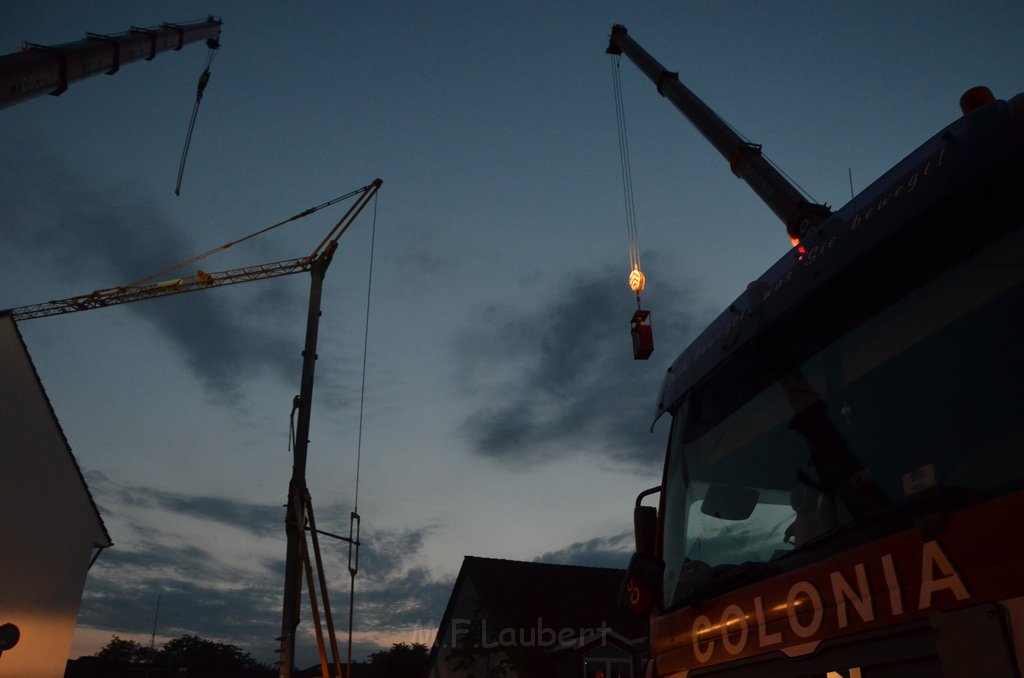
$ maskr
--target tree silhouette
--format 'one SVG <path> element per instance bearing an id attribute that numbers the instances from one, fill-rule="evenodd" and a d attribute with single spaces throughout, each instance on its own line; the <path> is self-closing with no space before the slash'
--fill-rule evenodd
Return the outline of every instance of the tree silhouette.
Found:
<path id="1" fill-rule="evenodd" d="M 80 658 L 69 663 L 64 678 L 154 678 L 168 676 L 179 678 L 261 678 L 277 675 L 272 668 L 252 658 L 250 654 L 233 645 L 212 641 L 193 635 L 185 635 L 167 642 L 159 651 L 145 647 L 135 641 L 122 639 L 115 635 L 106 646 L 93 655 Z"/>
<path id="2" fill-rule="evenodd" d="M 144 647 L 138 642 L 131 640 L 126 640 L 114 635 L 109 643 L 100 650 L 95 656 L 99 659 L 113 664 L 126 666 L 142 664 L 152 661 L 154 653 L 150 648 Z"/>
<path id="3" fill-rule="evenodd" d="M 174 669 L 179 674 L 183 672 L 189 675 L 199 675 L 206 673 L 221 675 L 242 675 L 242 672 L 254 669 L 265 668 L 247 653 L 233 645 L 215 642 L 192 635 L 186 635 L 170 641 L 165 644 L 157 659 L 158 666 Z"/>
<path id="4" fill-rule="evenodd" d="M 429 652 L 425 645 L 418 643 L 409 644 L 403 643 L 394 643 L 390 649 L 376 652 L 369 655 L 367 662 L 370 668 L 369 675 L 373 678 L 421 678 L 426 672 L 428 668 Z"/>

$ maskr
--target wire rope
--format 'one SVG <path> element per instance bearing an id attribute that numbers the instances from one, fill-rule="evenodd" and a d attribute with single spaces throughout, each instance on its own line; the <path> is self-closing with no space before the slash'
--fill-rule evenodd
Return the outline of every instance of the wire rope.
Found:
<path id="1" fill-rule="evenodd" d="M 241 243 L 259 236 L 286 224 L 293 222 L 366 191 L 371 187 L 367 186 L 350 192 L 309 208 L 284 220 L 258 230 L 252 233 L 214 248 L 198 255 L 174 264 L 124 287 L 129 288 L 141 286 L 167 274 L 189 265 Z"/>
<path id="2" fill-rule="evenodd" d="M 357 448 L 357 462 L 355 483 L 353 512 L 358 513 L 359 483 L 360 477 L 361 453 L 364 415 L 366 375 L 367 367 L 368 343 L 372 288 L 377 208 L 377 199 L 375 196 L 372 220 L 367 293 L 364 327 L 364 341 L 362 361 L 362 368 L 358 425 Z"/>
<path id="3" fill-rule="evenodd" d="M 178 171 L 175 195 L 180 196 L 181 187 L 185 165 L 197 117 L 198 110 L 206 87 L 210 78 L 212 62 L 219 48 L 219 41 L 208 42 L 209 49 L 205 69 L 201 74 L 197 86 L 196 97 L 187 132 Z"/>
<path id="4" fill-rule="evenodd" d="M 355 579 L 358 569 L 358 551 L 360 543 L 359 529 L 361 520 L 358 511 L 359 490 L 361 469 L 361 453 L 363 432 L 369 329 L 372 293 L 377 211 L 377 198 L 375 194 L 373 206 L 365 319 L 364 324 L 364 339 L 357 434 L 357 452 L 353 510 L 350 517 L 349 550 L 350 593 L 349 600 L 349 617 L 347 647 L 347 661 L 348 675 L 351 676 L 352 664 L 353 625 L 354 613 L 354 589 Z M 355 552 L 355 560 L 353 565 L 353 548 Z"/>
<path id="5" fill-rule="evenodd" d="M 620 157 L 620 163 L 624 196 L 631 268 L 639 269 L 640 265 L 635 204 L 633 193 L 628 137 L 626 128 L 624 102 L 622 94 L 620 68 L 621 57 L 616 55 L 612 57 L 612 75 Z"/>
<path id="6" fill-rule="evenodd" d="M 613 55 L 610 60 L 611 66 L 620 158 L 620 163 L 626 216 L 627 234 L 630 264 L 629 284 L 637 296 L 637 305 L 640 306 L 640 295 L 644 288 L 645 278 L 641 268 L 635 202 L 634 198 L 628 138 L 620 73 L 621 55 Z"/>
<path id="7" fill-rule="evenodd" d="M 778 165 L 766 154 L 764 153 L 762 148 L 759 153 L 765 160 L 770 165 L 805 197 L 809 201 L 817 204 L 817 200 Z M 741 132 L 725 119 L 719 116 L 723 123 L 728 129 L 745 143 L 752 146 L 756 146 L 761 149 L 760 144 L 755 144 Z"/>

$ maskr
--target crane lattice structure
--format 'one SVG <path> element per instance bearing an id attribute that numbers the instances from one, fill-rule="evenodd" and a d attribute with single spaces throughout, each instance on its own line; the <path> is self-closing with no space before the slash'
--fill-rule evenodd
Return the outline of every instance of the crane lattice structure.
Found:
<path id="1" fill-rule="evenodd" d="M 189 292 L 311 271 L 314 262 L 319 258 L 332 256 L 341 236 L 375 194 L 382 182 L 378 178 L 371 184 L 323 203 L 243 238 L 233 241 L 173 266 L 137 282 L 126 285 L 96 290 L 87 294 L 8 309 L 5 313 L 9 314 L 17 321 L 53 316 Z M 209 273 L 197 268 L 194 274 L 151 282 L 155 278 L 176 270 L 241 242 L 355 196 L 360 196 L 316 248 L 307 256 Z"/>

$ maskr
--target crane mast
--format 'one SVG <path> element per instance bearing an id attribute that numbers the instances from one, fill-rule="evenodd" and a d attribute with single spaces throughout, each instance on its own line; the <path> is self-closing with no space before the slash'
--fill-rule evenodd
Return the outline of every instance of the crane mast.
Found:
<path id="1" fill-rule="evenodd" d="M 762 155 L 760 146 L 744 140 L 735 132 L 707 105 L 679 81 L 677 73 L 669 71 L 629 36 L 626 27 L 617 24 L 612 27 L 607 53 L 615 55 L 625 54 L 655 85 L 661 95 L 668 98 L 729 163 L 734 174 L 745 181 L 761 199 L 783 222 L 791 239 L 796 243 L 810 230 L 821 224 L 831 213 L 830 207 L 810 202 Z"/>
<path id="2" fill-rule="evenodd" d="M 43 94 L 60 95 L 67 89 L 69 84 L 99 73 L 114 74 L 122 65 L 139 60 L 153 60 L 158 53 L 170 50 L 180 50 L 187 44 L 204 41 L 212 48 L 217 46 L 223 21 L 210 15 L 205 21 L 180 24 L 166 23 L 154 28 L 133 27 L 128 31 L 111 35 L 89 34 L 82 40 L 50 46 L 45 46 L 24 42 L 18 52 L 0 56 L 0 108 L 11 106 Z"/>

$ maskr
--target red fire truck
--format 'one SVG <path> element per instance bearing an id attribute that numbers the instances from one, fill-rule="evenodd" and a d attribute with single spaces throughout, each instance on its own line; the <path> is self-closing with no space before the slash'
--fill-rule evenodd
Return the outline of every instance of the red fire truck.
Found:
<path id="1" fill-rule="evenodd" d="M 1022 676 L 1024 644 L 1024 94 L 998 101 L 984 88 L 973 88 L 960 100 L 964 113 L 836 211 L 806 202 L 761 156 L 759 147 L 740 140 L 719 118 L 636 43 L 620 25 L 613 28 L 608 52 L 627 55 L 708 138 L 785 223 L 796 245 L 743 292 L 669 367 L 656 408 L 672 418 L 662 484 L 637 498 L 637 546 L 624 589 L 625 602 L 651 616 L 649 676 L 809 677 Z M 640 504 L 648 493 L 660 495 L 658 508 Z"/>

